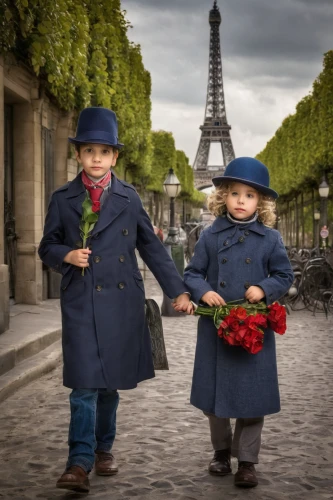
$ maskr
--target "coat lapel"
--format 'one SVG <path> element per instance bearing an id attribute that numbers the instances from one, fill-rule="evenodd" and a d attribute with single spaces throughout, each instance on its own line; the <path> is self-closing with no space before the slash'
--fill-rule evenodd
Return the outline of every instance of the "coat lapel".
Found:
<path id="1" fill-rule="evenodd" d="M 95 226 L 92 234 L 103 231 L 109 225 L 127 208 L 130 201 L 126 193 L 126 191 L 123 185 L 117 178 L 114 174 L 112 174 L 111 191 L 109 195 L 105 201 L 100 214 L 99 218 Z"/>
<path id="2" fill-rule="evenodd" d="M 81 174 L 78 174 L 76 178 L 70 183 L 66 194 L 66 198 L 68 198 L 70 204 L 79 215 L 82 215 L 82 204 L 84 200 L 86 195 L 86 191 L 82 182 L 81 178 Z"/>

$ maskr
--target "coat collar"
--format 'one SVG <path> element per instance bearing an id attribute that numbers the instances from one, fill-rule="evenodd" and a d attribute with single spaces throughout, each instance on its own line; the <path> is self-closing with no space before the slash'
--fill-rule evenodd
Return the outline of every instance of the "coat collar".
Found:
<path id="1" fill-rule="evenodd" d="M 121 181 L 117 178 L 113 172 L 112 173 L 111 189 L 109 195 L 105 201 L 98 220 L 92 234 L 99 232 L 112 223 L 115 218 L 127 207 L 130 201 L 127 195 L 126 190 Z M 82 204 L 86 195 L 86 191 L 81 178 L 81 174 L 78 174 L 74 180 L 69 184 L 66 195 L 72 207 L 82 216 Z"/>
<path id="2" fill-rule="evenodd" d="M 213 223 L 211 227 L 212 234 L 223 231 L 236 226 L 236 225 L 241 229 L 246 229 L 257 233 L 261 235 L 265 235 L 265 229 L 263 224 L 257 221 L 250 223 L 247 225 L 238 225 L 229 221 L 225 215 L 217 217 Z"/>

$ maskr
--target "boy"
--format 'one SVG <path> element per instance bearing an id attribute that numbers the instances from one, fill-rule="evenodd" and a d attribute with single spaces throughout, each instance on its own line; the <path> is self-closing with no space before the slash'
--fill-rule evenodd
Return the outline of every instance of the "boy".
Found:
<path id="1" fill-rule="evenodd" d="M 149 331 L 145 319 L 145 299 L 144 286 L 135 255 L 136 248 L 159 282 L 167 296 L 174 298 L 178 308 L 185 311 L 189 304 L 189 295 L 170 257 L 154 232 L 152 225 L 133 186 L 117 179 L 110 169 L 116 165 L 119 149 L 117 120 L 113 110 L 91 107 L 83 110 L 79 117 L 76 137 L 68 140 L 76 146 L 76 156 L 83 170 L 74 180 L 57 190 L 52 196 L 45 222 L 44 234 L 39 249 L 39 256 L 45 264 L 62 273 L 61 296 L 63 357 L 64 361 L 63 384 L 72 389 L 70 396 L 71 418 L 69 432 L 69 456 L 64 473 L 57 482 L 57 487 L 88 493 L 90 488 L 88 475 L 94 464 L 97 475 L 113 475 L 119 471 L 111 449 L 116 435 L 116 412 L 119 400 L 118 389 L 122 390 L 135 388 L 139 382 L 154 377 Z M 92 201 L 91 212 L 99 216 L 90 235 L 87 248 L 83 248 L 80 227 L 82 204 L 88 195 Z"/>

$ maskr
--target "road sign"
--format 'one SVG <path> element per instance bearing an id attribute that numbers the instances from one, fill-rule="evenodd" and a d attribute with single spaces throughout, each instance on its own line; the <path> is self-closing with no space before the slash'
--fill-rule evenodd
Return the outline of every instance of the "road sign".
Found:
<path id="1" fill-rule="evenodd" d="M 320 234 L 321 238 L 326 239 L 329 235 L 329 230 L 325 227 L 323 227 L 320 232 Z"/>

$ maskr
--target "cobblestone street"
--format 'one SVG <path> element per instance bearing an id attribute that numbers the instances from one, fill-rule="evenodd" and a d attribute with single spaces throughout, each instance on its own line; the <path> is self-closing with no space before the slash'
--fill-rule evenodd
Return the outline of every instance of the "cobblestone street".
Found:
<path id="1" fill-rule="evenodd" d="M 207 420 L 200 411 L 190 405 L 189 400 L 194 354 L 197 317 L 163 318 L 164 331 L 170 370 L 157 373 L 154 380 L 144 382 L 135 390 L 120 392 L 121 400 L 118 413 L 118 432 L 113 451 L 119 463 L 119 474 L 112 477 L 98 477 L 92 471 L 90 498 L 107 500 L 145 499 L 160 500 L 235 499 L 276 500 L 333 499 L 333 330 L 332 319 L 302 311 L 288 317 L 289 328 L 285 336 L 277 336 L 282 412 L 267 418 L 264 428 L 260 463 L 257 467 L 260 486 L 251 490 L 236 489 L 233 484 L 233 476 L 213 477 L 208 474 L 207 467 L 212 454 Z M 67 456 L 67 436 L 69 416 L 68 390 L 62 386 L 61 367 L 23 388 L 0 405 L 0 455 L 1 459 L 0 480 L 0 499 L 68 499 L 83 498 L 80 494 L 56 490 L 55 483 L 64 468 Z M 159 292 L 153 280 L 147 279 L 147 297 L 158 297 Z"/>

